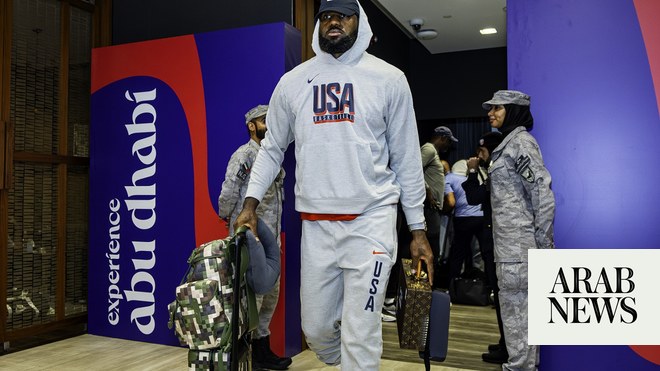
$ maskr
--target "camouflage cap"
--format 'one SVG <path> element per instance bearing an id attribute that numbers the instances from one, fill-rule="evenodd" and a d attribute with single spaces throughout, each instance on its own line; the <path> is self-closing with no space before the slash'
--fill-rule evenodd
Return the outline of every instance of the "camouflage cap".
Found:
<path id="1" fill-rule="evenodd" d="M 512 104 L 523 106 L 530 106 L 530 96 L 526 94 L 519 91 L 511 90 L 500 90 L 495 92 L 492 99 L 481 104 L 485 110 L 490 110 L 491 106 L 495 105 L 499 105 Z"/>
<path id="2" fill-rule="evenodd" d="M 245 115 L 246 125 L 251 121 L 267 114 L 268 106 L 269 105 L 259 105 L 249 110 Z"/>

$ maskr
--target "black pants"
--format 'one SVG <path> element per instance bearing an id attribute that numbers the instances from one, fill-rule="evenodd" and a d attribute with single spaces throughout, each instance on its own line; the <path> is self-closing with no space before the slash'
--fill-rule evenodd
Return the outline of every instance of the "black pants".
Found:
<path id="1" fill-rule="evenodd" d="M 487 243 L 484 239 L 484 218 L 481 216 L 476 216 L 472 217 L 453 217 L 454 234 L 452 246 L 449 255 L 449 279 L 451 280 L 460 276 L 463 264 L 471 253 L 471 245 L 473 237 L 476 237 L 479 243 L 480 249 L 483 244 Z M 471 267 L 466 267 L 467 272 Z"/>
<path id="2" fill-rule="evenodd" d="M 499 303 L 499 289 L 497 281 L 494 258 L 494 246 L 492 226 L 485 221 L 482 233 L 484 244 L 480 243 L 480 247 L 483 261 L 484 261 L 484 268 L 488 283 L 493 290 L 494 298 L 494 303 L 500 336 L 499 343 L 504 349 L 506 349 L 503 325 Z"/>
<path id="3" fill-rule="evenodd" d="M 484 272 L 488 281 L 487 283 L 495 293 L 499 292 L 499 289 L 497 285 L 497 278 L 495 269 L 494 254 L 494 246 L 492 230 L 492 226 L 485 222 L 482 231 L 480 232 L 482 236 L 479 241 L 482 258 L 484 265 Z"/>

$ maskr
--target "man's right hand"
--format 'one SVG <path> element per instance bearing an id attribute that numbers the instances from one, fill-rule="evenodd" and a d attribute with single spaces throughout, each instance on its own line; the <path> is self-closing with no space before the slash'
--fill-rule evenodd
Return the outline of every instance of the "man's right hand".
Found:
<path id="1" fill-rule="evenodd" d="M 252 197 L 247 197 L 244 201 L 242 210 L 237 217 L 234 226 L 234 231 L 238 228 L 243 225 L 247 225 L 251 230 L 258 240 L 257 229 L 257 218 L 256 209 L 259 204 L 259 200 Z"/>

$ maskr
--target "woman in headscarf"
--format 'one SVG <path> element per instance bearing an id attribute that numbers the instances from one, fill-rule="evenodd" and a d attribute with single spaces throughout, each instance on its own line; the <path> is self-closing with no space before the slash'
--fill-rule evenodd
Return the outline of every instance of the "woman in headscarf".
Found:
<path id="1" fill-rule="evenodd" d="M 551 178 L 544 164 L 538 144 L 528 132 L 533 126 L 533 118 L 530 111 L 530 97 L 522 92 L 510 90 L 500 90 L 495 93 L 492 99 L 483 103 L 483 108 L 487 110 L 490 124 L 504 135 L 503 141 L 492 151 L 489 172 L 491 183 L 491 199 L 496 269 L 499 288 L 499 299 L 507 349 L 509 356 L 508 361 L 503 364 L 503 370 L 536 370 L 539 363 L 539 348 L 528 344 L 528 249 L 554 248 L 553 227 L 555 204 L 554 195 L 550 188 Z"/>

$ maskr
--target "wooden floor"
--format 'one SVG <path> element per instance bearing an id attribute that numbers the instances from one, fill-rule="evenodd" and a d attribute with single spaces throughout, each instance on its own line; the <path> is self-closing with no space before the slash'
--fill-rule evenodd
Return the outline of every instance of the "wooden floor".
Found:
<path id="1" fill-rule="evenodd" d="M 451 310 L 447 359 L 441 363 L 432 362 L 432 364 L 441 365 L 450 369 L 494 371 L 501 370 L 501 366 L 483 362 L 480 355 L 487 351 L 487 346 L 498 342 L 499 336 L 495 311 L 491 306 L 470 306 L 453 304 Z M 396 360 L 411 363 L 418 363 L 423 371 L 423 363 L 416 351 L 399 348 L 396 322 L 383 322 L 383 352 L 382 359 Z"/>
<path id="2" fill-rule="evenodd" d="M 0 370 L 65 370 L 69 371 L 106 370 L 138 371 L 149 370 L 187 370 L 187 348 L 182 348 L 117 339 L 86 334 L 57 342 L 0 356 Z M 490 371 L 501 370 L 501 366 L 481 362 L 481 353 L 486 350 L 487 344 L 497 342 L 498 336 L 494 309 L 490 307 L 481 307 L 453 305 L 451 315 L 449 346 L 447 359 L 441 363 L 432 362 L 432 370 L 437 371 L 477 370 Z M 399 349 L 395 322 L 383 322 L 384 348 L 381 367 L 383 371 L 423 370 L 423 364 L 416 351 Z M 326 366 L 315 358 L 313 353 L 308 350 L 295 356 L 290 371 L 309 371 L 314 370 L 331 371 L 337 368 Z"/>

